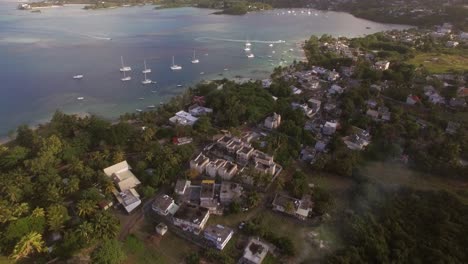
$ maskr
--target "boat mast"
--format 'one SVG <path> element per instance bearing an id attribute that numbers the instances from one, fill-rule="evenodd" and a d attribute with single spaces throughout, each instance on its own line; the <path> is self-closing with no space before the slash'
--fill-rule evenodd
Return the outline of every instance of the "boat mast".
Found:
<path id="1" fill-rule="evenodd" d="M 122 68 L 124 68 L 123 56 L 121 56 L 121 60 Z"/>

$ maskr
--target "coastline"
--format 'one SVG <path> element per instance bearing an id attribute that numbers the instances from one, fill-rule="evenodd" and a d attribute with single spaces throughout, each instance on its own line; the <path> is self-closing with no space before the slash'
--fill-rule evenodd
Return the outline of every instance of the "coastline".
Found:
<path id="1" fill-rule="evenodd" d="M 265 60 L 251 68 L 244 68 L 238 69 L 225 63 L 224 67 L 229 68 L 228 72 L 220 68 L 215 72 L 206 72 L 205 79 L 195 79 L 189 82 L 183 81 L 184 89 L 178 89 L 173 86 L 180 81 L 177 81 L 168 86 L 158 87 L 158 89 L 162 88 L 163 94 L 158 97 L 154 97 L 154 94 L 149 94 L 144 95 L 141 93 L 135 96 L 135 98 L 142 97 L 146 98 L 144 103 L 135 108 L 136 103 L 141 101 L 132 101 L 128 104 L 120 105 L 121 102 L 99 100 L 91 101 L 92 95 L 82 94 L 70 96 L 72 101 L 66 101 L 74 103 L 77 96 L 82 96 L 86 97 L 86 102 L 82 110 L 108 120 L 113 121 L 118 119 L 122 115 L 129 113 L 135 113 L 134 109 L 145 109 L 145 105 L 155 104 L 159 103 L 159 100 L 166 101 L 173 97 L 179 95 L 186 89 L 204 80 L 212 81 L 225 78 L 230 80 L 242 82 L 248 80 L 261 80 L 260 74 L 265 78 L 270 75 L 272 71 L 265 57 L 257 56 Z M 21 123 L 26 124 L 32 127 L 41 124 L 49 122 L 55 110 L 58 109 L 67 114 L 80 114 L 78 107 L 68 108 L 59 106 L 54 109 L 50 108 L 50 113 L 45 113 L 41 112 L 40 115 L 33 116 L 30 120 Z M 288 60 L 288 66 L 294 59 L 298 61 L 305 59 L 301 45 L 306 38 L 300 40 L 288 38 L 288 45 L 294 45 L 295 54 L 301 49 L 300 57 L 294 56 Z M 5 127 L 3 136 L 0 134 L 4 142 L 8 141 L 7 132 L 17 128 L 18 124 L 10 127 Z M 42 102 L 42 104 L 57 105 L 65 100 L 58 99 L 49 104 L 49 101 Z M 83 6 L 80 4 L 70 4 L 70 6 Z M 235 78 L 236 76 L 242 76 L 246 78 L 243 78 Z M 150 104 L 146 100 L 152 100 Z M 102 108 L 98 108 L 102 105 L 106 105 Z M 111 116 L 107 115 L 113 111 Z M 269 43 L 272 41 L 267 41 L 264 43 Z M 99 110 L 104 108 L 104 112 Z M 248 74 L 245 70 L 249 70 Z M 239 42 L 245 42 L 240 40 Z"/>

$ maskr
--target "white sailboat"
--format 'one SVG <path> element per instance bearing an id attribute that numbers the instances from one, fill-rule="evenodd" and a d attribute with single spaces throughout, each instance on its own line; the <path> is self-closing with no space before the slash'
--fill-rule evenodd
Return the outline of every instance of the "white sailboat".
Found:
<path id="1" fill-rule="evenodd" d="M 149 68 L 147 68 L 146 61 L 145 59 L 144 62 L 144 70 L 142 72 L 143 74 L 150 73 L 153 71 Z"/>
<path id="2" fill-rule="evenodd" d="M 246 51 L 251 51 L 251 50 L 248 46 L 243 50 Z"/>
<path id="3" fill-rule="evenodd" d="M 132 70 L 131 67 L 127 66 L 124 66 L 123 56 L 121 56 L 121 63 L 122 67 L 120 69 L 121 72 L 127 72 Z"/>
<path id="4" fill-rule="evenodd" d="M 251 46 L 252 45 L 248 40 L 245 45 L 247 47 Z"/>
<path id="5" fill-rule="evenodd" d="M 143 81 L 141 83 L 144 85 L 151 84 L 152 82 L 152 80 L 147 78 L 148 69 L 146 67 L 146 61 L 144 61 L 145 70 L 143 70 L 144 77 L 145 77 Z M 150 72 L 151 72 L 150 68 L 149 71 Z"/>
<path id="6" fill-rule="evenodd" d="M 255 57 L 254 54 L 250 53 L 252 54 L 247 55 L 248 58 L 254 58 Z"/>
<path id="7" fill-rule="evenodd" d="M 81 79 L 85 76 L 81 75 L 75 75 L 74 74 L 73 79 Z"/>
<path id="8" fill-rule="evenodd" d="M 127 71 L 121 71 L 123 72 L 123 76 L 125 76 L 120 80 L 124 82 L 129 81 L 131 80 L 131 76 L 126 76 L 125 72 Z"/>
<path id="9" fill-rule="evenodd" d="M 191 63 L 194 64 L 198 64 L 200 62 L 199 59 L 196 58 L 196 53 L 194 48 L 193 55 L 193 57 Z"/>
<path id="10" fill-rule="evenodd" d="M 181 70 L 182 68 L 182 66 L 178 65 L 175 64 L 175 60 L 173 55 L 172 60 L 172 66 L 169 68 L 174 71 L 177 70 Z"/>

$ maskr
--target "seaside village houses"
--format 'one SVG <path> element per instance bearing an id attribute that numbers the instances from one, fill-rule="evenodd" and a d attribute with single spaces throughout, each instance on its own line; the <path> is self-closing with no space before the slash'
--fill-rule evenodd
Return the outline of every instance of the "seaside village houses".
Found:
<path id="1" fill-rule="evenodd" d="M 186 179 L 179 179 L 176 183 L 174 189 L 174 197 L 164 194 L 160 194 L 152 201 L 152 210 L 161 220 L 157 233 L 162 233 L 162 227 L 179 232 L 191 239 L 202 241 L 205 246 L 223 250 L 234 234 L 234 229 L 220 225 L 206 226 L 211 214 L 222 215 L 225 207 L 236 201 L 239 201 L 244 194 L 242 183 L 232 182 L 233 178 L 245 173 L 263 173 L 269 175 L 272 179 L 281 172 L 282 168 L 274 162 L 273 157 L 253 148 L 248 142 L 248 137 L 239 138 L 225 135 L 206 147 L 190 161 L 190 169 L 197 172 L 201 176 L 202 180 L 195 183 Z M 245 252 L 242 263 L 261 263 L 269 248 L 260 242 L 252 241 Z M 254 184 L 252 177 L 240 177 L 236 179 L 246 184 Z M 273 120 L 280 120 L 279 115 L 273 115 Z M 221 179 L 220 183 L 215 182 L 215 178 Z M 298 209 L 299 215 L 303 212 Z M 304 208 L 305 204 L 299 207 Z M 308 213 L 304 213 L 306 218 Z"/>
<path id="2" fill-rule="evenodd" d="M 123 161 L 114 165 L 104 169 L 104 173 L 113 180 L 118 189 L 113 191 L 114 194 L 119 203 L 123 206 L 128 213 L 130 213 L 141 204 L 140 196 L 134 188 L 141 183 L 138 179 L 130 170 L 131 168 L 127 162 L 128 161 Z"/>

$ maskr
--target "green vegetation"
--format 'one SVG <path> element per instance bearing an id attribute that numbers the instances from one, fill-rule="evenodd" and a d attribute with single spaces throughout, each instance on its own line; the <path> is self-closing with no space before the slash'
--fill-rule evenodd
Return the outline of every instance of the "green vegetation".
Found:
<path id="1" fill-rule="evenodd" d="M 427 192 L 402 190 L 395 193 L 386 195 L 380 204 L 376 204 L 363 214 L 355 214 L 343 223 L 344 237 L 347 245 L 328 259 L 325 263 L 386 263 L 390 262 L 403 263 L 423 263 L 427 262 L 452 263 L 467 263 L 468 255 L 465 249 L 468 245 L 465 235 L 468 231 L 468 206 L 461 203 L 458 199 L 444 192 Z"/>
<path id="2" fill-rule="evenodd" d="M 161 0 L 156 2 L 157 6 L 156 9 L 176 8 L 183 7 L 194 7 L 203 8 L 218 9 L 222 10 L 214 13 L 216 14 L 243 15 L 249 12 L 254 11 L 267 10 L 273 8 L 269 5 L 261 2 L 249 1 L 223 0 Z"/>
<path id="3" fill-rule="evenodd" d="M 327 1 L 322 1 L 318 0 L 316 6 L 322 9 L 331 9 L 349 12 L 358 17 L 375 21 L 386 23 L 407 24 L 419 26 L 431 26 L 441 24 L 445 22 L 451 23 L 462 29 L 466 29 L 468 25 L 465 19 L 468 15 L 468 9 L 466 9 L 465 2 L 461 1 L 453 1 L 453 3 L 446 5 L 440 1 L 436 0 L 422 0 L 406 2 L 402 5 L 398 0 L 366 0 L 349 2 Z"/>
<path id="4" fill-rule="evenodd" d="M 432 73 L 444 73 L 454 71 L 452 70 L 459 71 L 468 71 L 468 57 L 463 55 L 440 54 L 434 53 L 424 53 L 417 55 L 413 58 L 408 61 L 411 65 L 412 64 L 417 67 L 421 65 L 425 68 Z"/>
<path id="5" fill-rule="evenodd" d="M 122 263 L 125 259 L 125 254 L 123 251 L 122 246 L 119 241 L 114 239 L 110 240 L 105 240 L 93 251 L 92 255 L 92 259 L 93 263 L 100 264 L 118 264 Z"/>

